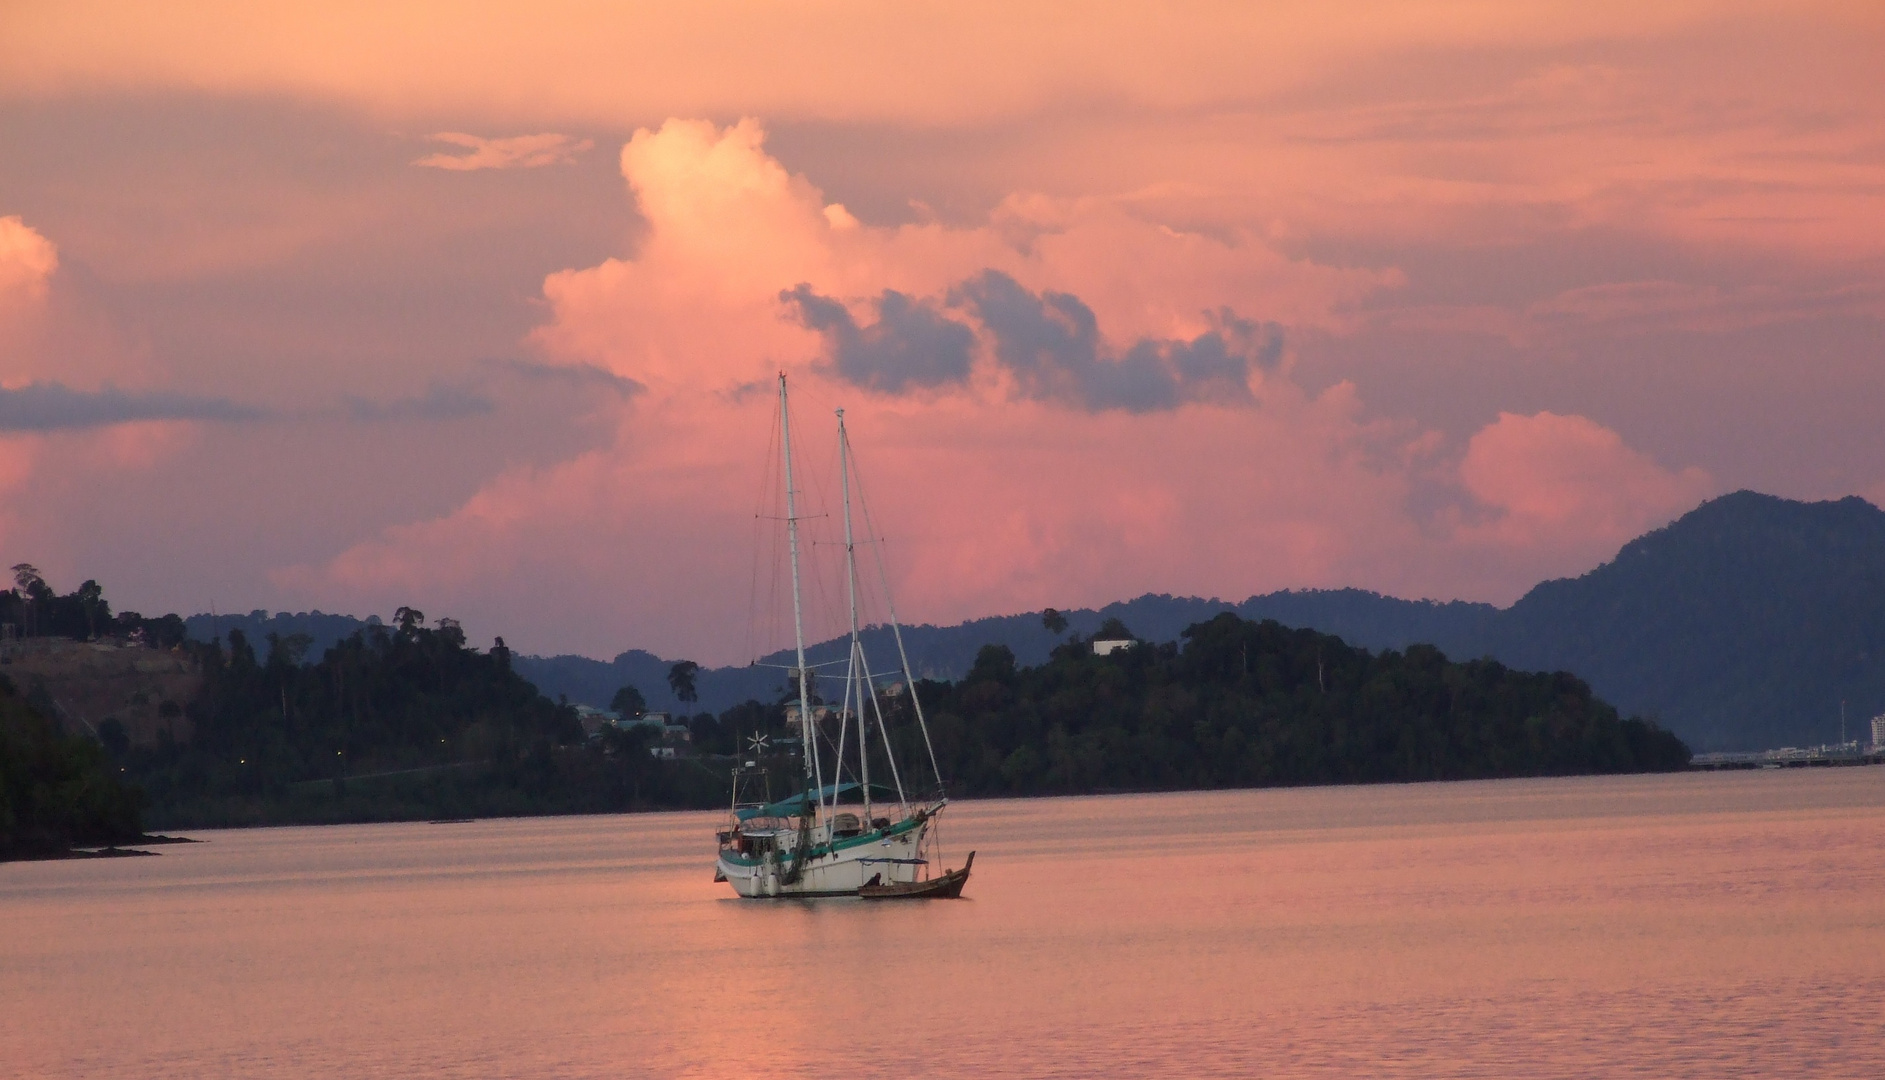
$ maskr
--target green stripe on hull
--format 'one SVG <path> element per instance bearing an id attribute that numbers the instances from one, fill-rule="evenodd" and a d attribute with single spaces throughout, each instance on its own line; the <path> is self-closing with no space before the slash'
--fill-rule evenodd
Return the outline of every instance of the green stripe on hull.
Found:
<path id="1" fill-rule="evenodd" d="M 807 854 L 807 861 L 815 860 L 838 851 L 848 850 L 856 847 L 905 834 L 918 827 L 920 823 L 913 819 L 907 819 L 881 831 L 839 840 L 833 843 L 815 846 Z M 729 852 L 723 849 L 719 857 L 732 865 L 747 866 L 761 866 L 765 860 Z M 780 852 L 779 865 L 788 867 L 795 859 L 793 852 Z"/>

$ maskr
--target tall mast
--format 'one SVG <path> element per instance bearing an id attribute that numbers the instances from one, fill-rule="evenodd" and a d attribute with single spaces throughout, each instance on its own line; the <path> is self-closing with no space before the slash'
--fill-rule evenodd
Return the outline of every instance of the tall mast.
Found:
<path id="1" fill-rule="evenodd" d="M 859 693 L 855 698 L 859 715 L 859 742 L 860 780 L 863 797 L 864 823 L 867 831 L 871 821 L 871 798 L 868 759 L 868 725 L 864 711 L 863 682 L 868 676 L 863 657 L 858 622 L 857 579 L 849 485 L 848 446 L 843 408 L 836 411 L 838 421 L 844 533 L 851 641 L 849 678 L 858 680 Z"/>
<path id="2" fill-rule="evenodd" d="M 796 514 L 785 373 L 779 374 L 779 387 L 786 508 L 791 564 L 794 613 L 794 623 L 803 767 L 808 789 L 812 787 L 815 747 L 810 709 L 802 612 L 798 519 Z"/>

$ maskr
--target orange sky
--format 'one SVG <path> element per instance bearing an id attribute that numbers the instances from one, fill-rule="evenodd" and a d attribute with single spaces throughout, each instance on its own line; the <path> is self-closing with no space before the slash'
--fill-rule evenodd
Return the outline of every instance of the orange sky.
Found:
<path id="1" fill-rule="evenodd" d="M 718 662 L 748 658 L 755 498 L 766 447 L 771 373 L 793 373 L 809 471 L 830 469 L 829 408 L 848 407 L 906 618 L 939 621 L 1168 592 L 1239 597 L 1276 588 L 1355 585 L 1406 595 L 1510 601 L 1542 577 L 1579 573 L 1710 495 L 1745 486 L 1796 497 L 1885 496 L 1885 140 L 1885 23 L 1874 4 L 1188 5 L 1100 10 L 1008 4 L 330 4 L 303 18 L 248 4 L 72 4 L 0 9 L 0 542 L 65 588 L 96 575 L 119 604 L 149 611 L 313 607 L 367 614 L 410 603 L 531 651 L 648 649 Z"/>

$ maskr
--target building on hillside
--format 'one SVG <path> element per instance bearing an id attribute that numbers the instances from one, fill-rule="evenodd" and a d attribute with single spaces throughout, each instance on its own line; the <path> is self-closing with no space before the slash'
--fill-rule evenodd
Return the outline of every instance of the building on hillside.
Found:
<path id="1" fill-rule="evenodd" d="M 789 730 L 797 730 L 800 722 L 800 711 L 797 703 L 787 705 L 785 712 L 786 723 Z M 820 705 L 812 707 L 811 714 L 815 724 L 822 724 L 829 720 L 834 714 L 832 709 L 827 706 Z"/>
<path id="2" fill-rule="evenodd" d="M 603 728 L 610 726 L 619 726 L 620 717 L 614 712 L 586 705 L 576 705 L 574 707 L 586 737 L 591 739 L 599 737 Z"/>
<path id="3" fill-rule="evenodd" d="M 1104 640 L 1095 640 L 1090 642 L 1095 656 L 1106 656 L 1117 651 L 1130 648 L 1140 643 L 1133 639 L 1108 639 Z"/>

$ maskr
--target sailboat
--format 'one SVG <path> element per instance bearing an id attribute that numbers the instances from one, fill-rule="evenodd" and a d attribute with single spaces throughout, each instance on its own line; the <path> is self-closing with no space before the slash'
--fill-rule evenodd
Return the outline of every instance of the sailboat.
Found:
<path id="1" fill-rule="evenodd" d="M 973 865 L 973 851 L 960 869 L 935 872 L 931 861 L 939 855 L 932 841 L 937 820 L 948 804 L 893 605 L 886 603 L 900 664 L 901 690 L 890 712 L 915 721 L 937 787 L 922 798 L 907 789 L 891 743 L 886 698 L 868 664 L 860 633 L 856 544 L 852 518 L 852 453 L 841 408 L 837 412 L 846 581 L 850 624 L 850 650 L 841 705 L 836 709 L 813 705 L 803 626 L 799 531 L 786 379 L 782 372 L 778 382 L 787 530 L 790 553 L 798 699 L 787 715 L 798 731 L 802 767 L 796 793 L 774 801 L 741 802 L 743 769 L 735 767 L 733 797 L 725 827 L 720 830 L 715 879 L 727 882 L 739 896 L 749 898 L 859 897 L 865 899 L 958 898 Z M 872 782 L 872 726 L 889 769 L 888 784 Z"/>

